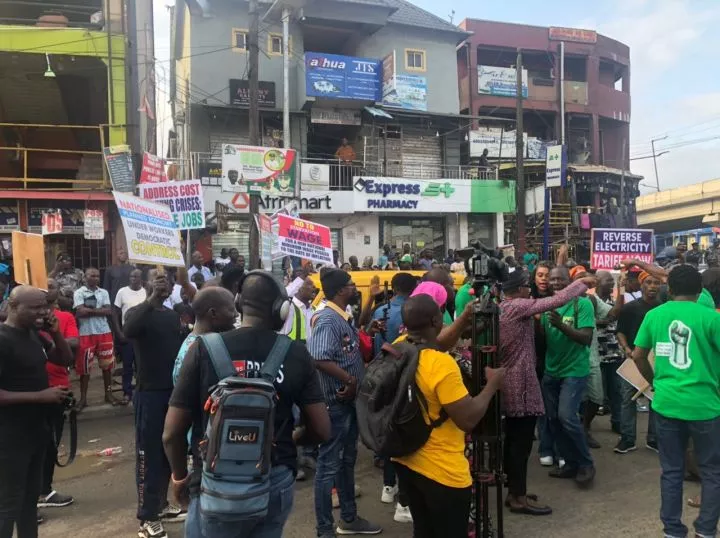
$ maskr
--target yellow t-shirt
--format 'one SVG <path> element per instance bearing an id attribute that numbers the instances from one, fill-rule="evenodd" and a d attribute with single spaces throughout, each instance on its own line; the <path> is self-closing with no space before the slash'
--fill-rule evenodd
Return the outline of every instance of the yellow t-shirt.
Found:
<path id="1" fill-rule="evenodd" d="M 413 454 L 393 459 L 414 471 L 434 481 L 446 486 L 456 488 L 465 488 L 472 485 L 469 462 L 465 456 L 465 434 L 449 417 L 443 424 L 433 430 L 426 444 Z M 417 385 L 427 401 L 430 420 L 438 420 L 443 405 L 454 403 L 469 394 L 462 380 L 460 368 L 451 355 L 436 350 L 426 349 L 421 352 L 416 379 Z M 398 338 L 396 342 L 404 340 L 403 335 Z"/>

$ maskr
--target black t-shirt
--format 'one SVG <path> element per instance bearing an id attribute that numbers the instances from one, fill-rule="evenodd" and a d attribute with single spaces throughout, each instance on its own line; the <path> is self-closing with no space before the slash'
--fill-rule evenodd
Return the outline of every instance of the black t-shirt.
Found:
<path id="1" fill-rule="evenodd" d="M 143 303 L 128 310 L 123 329 L 125 335 L 133 341 L 135 353 L 137 391 L 150 391 L 173 390 L 172 373 L 175 360 L 184 338 L 179 314 L 169 308 L 154 309 L 147 303 Z"/>
<path id="2" fill-rule="evenodd" d="M 626 338 L 629 346 L 634 350 L 634 341 L 641 325 L 647 313 L 657 305 L 651 305 L 641 298 L 624 305 L 621 310 L 618 318 L 617 327 L 617 333 L 622 333 Z"/>
<path id="3" fill-rule="evenodd" d="M 275 388 L 279 397 L 276 405 L 275 424 L 275 441 L 272 454 L 273 465 L 286 465 L 292 469 L 296 468 L 297 453 L 292 437 L 294 422 L 292 411 L 293 404 L 300 406 L 325 402 L 312 358 L 303 344 L 292 342 L 275 382 Z M 196 492 L 200 480 L 201 466 L 198 450 L 198 443 L 203 438 L 207 424 L 207 418 L 203 408 L 212 387 L 219 381 L 205 347 L 200 343 L 191 347 L 185 357 L 178 381 L 171 397 L 170 406 L 190 410 L 193 424 L 191 441 L 194 464 L 194 472 L 191 482 L 191 491 Z M 266 329 L 240 328 L 223 334 L 223 340 L 236 367 L 247 372 L 259 372 L 278 335 L 274 332 Z"/>
<path id="4" fill-rule="evenodd" d="M 136 269 L 134 266 L 126 263 L 109 267 L 106 271 L 103 284 L 103 289 L 107 290 L 110 296 L 111 303 L 114 304 L 117 293 L 122 287 L 129 286 L 129 278 L 132 271 Z"/>
<path id="5" fill-rule="evenodd" d="M 28 331 L 0 324 L 0 389 L 13 392 L 39 392 L 49 387 L 46 366 L 47 356 L 39 335 L 33 330 Z M 47 424 L 47 414 L 48 406 L 44 404 L 14 405 L 0 406 L 0 453 L 24 450 L 30 445 L 47 442 L 49 432 Z"/>

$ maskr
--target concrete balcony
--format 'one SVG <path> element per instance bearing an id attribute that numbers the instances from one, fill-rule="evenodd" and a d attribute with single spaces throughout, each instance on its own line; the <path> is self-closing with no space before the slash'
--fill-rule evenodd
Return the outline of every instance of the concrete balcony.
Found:
<path id="1" fill-rule="evenodd" d="M 631 103 L 629 94 L 604 85 L 599 84 L 594 88 L 593 103 L 599 115 L 609 118 L 628 123 L 630 122 Z"/>

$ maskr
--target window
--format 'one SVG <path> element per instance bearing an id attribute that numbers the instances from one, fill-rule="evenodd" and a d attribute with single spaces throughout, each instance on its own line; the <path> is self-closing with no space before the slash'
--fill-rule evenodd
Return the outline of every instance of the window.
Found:
<path id="1" fill-rule="evenodd" d="M 233 51 L 242 52 L 248 51 L 248 31 L 243 29 L 233 29 L 232 34 L 232 47 Z"/>
<path id="2" fill-rule="evenodd" d="M 406 49 L 405 52 L 405 66 L 406 70 L 411 71 L 419 71 L 423 72 L 426 71 L 425 52 L 424 50 Z"/>
<path id="3" fill-rule="evenodd" d="M 270 34 L 268 38 L 268 53 L 271 55 L 283 55 L 283 40 L 282 35 L 274 34 Z"/>

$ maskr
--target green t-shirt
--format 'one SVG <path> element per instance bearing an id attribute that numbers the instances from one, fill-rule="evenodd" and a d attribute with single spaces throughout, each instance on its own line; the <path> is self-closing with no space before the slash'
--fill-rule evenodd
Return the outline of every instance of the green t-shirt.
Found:
<path id="1" fill-rule="evenodd" d="M 670 301 L 648 312 L 635 339 L 635 346 L 655 351 L 655 365 L 653 409 L 664 416 L 677 419 L 698 421 L 715 419 L 720 416 L 720 315 L 697 302 Z"/>
<path id="2" fill-rule="evenodd" d="M 548 313 L 542 315 L 542 322 L 545 330 L 547 347 L 545 363 L 547 374 L 555 378 L 582 377 L 588 376 L 590 372 L 590 347 L 573 341 L 558 329 L 549 324 Z M 589 298 L 584 297 L 577 299 L 577 317 L 575 313 L 575 300 L 571 301 L 565 305 L 555 310 L 562 317 L 563 323 L 573 326 L 577 329 L 590 328 L 595 329 L 595 315 L 593 306 Z"/>
<path id="3" fill-rule="evenodd" d="M 470 295 L 470 291 L 472 286 L 470 281 L 466 283 L 457 290 L 455 298 L 455 317 L 459 316 L 464 310 L 467 304 L 473 300 L 474 296 Z"/>
<path id="4" fill-rule="evenodd" d="M 703 288 L 702 292 L 698 298 L 697 303 L 702 306 L 708 307 L 714 310 L 716 309 L 715 303 L 713 298 L 711 294 L 707 289 Z"/>

